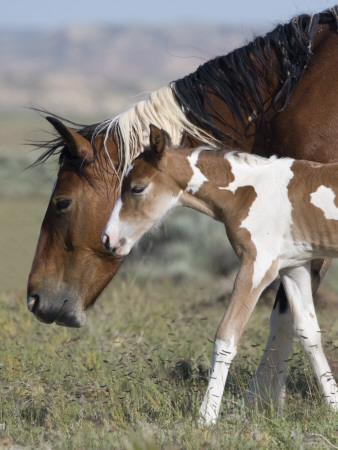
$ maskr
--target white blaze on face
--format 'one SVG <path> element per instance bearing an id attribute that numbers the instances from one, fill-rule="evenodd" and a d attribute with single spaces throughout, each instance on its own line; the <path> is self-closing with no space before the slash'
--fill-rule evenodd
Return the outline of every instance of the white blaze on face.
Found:
<path id="1" fill-rule="evenodd" d="M 311 203 L 323 211 L 324 215 L 327 220 L 338 220 L 338 209 L 334 202 L 336 196 L 332 189 L 322 185 L 317 189 L 314 193 L 310 194 L 311 199 Z"/>
<path id="2" fill-rule="evenodd" d="M 127 222 L 120 219 L 120 213 L 123 206 L 122 200 L 120 196 L 116 203 L 103 233 L 103 238 L 105 234 L 109 237 L 110 248 L 115 249 L 114 251 L 117 255 L 124 256 L 128 255 L 130 253 L 133 243 L 132 237 L 135 232 L 134 227 Z M 123 245 L 120 244 L 123 239 Z"/>
<path id="3" fill-rule="evenodd" d="M 111 247 L 116 247 L 119 241 L 119 229 L 120 231 L 119 217 L 120 211 L 122 207 L 122 204 L 121 195 L 116 202 L 110 217 L 104 230 L 103 235 L 106 234 L 109 238 L 109 242 L 110 240 Z"/>
<path id="4" fill-rule="evenodd" d="M 204 182 L 208 181 L 208 179 L 204 176 L 200 170 L 196 165 L 198 161 L 199 153 L 202 151 L 207 149 L 207 147 L 199 147 L 187 158 L 190 164 L 193 174 L 186 188 L 186 192 L 190 192 L 194 195 L 198 191 Z"/>
<path id="5" fill-rule="evenodd" d="M 284 239 L 291 240 L 292 206 L 288 197 L 288 185 L 294 174 L 291 169 L 293 159 L 286 159 L 278 160 L 275 164 L 264 159 L 252 164 L 243 162 L 243 158 L 256 158 L 252 155 L 243 155 L 225 155 L 231 165 L 234 180 L 226 187 L 221 188 L 235 193 L 238 188 L 246 186 L 252 186 L 256 193 L 256 197 L 250 208 L 248 215 L 241 223 L 241 228 L 247 229 L 256 248 L 257 254 L 254 264 L 254 271 L 252 283 L 253 289 L 259 285 L 272 264 L 280 256 Z M 263 225 L 262 227 L 262 218 L 264 218 Z"/>

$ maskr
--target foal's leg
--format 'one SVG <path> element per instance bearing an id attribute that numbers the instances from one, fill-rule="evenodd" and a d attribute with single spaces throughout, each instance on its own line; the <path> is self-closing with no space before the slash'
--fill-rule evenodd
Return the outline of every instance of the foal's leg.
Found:
<path id="1" fill-rule="evenodd" d="M 252 261 L 243 262 L 240 269 L 235 282 L 234 288 L 228 308 L 220 324 L 216 334 L 214 343 L 211 373 L 206 393 L 200 409 L 200 423 L 208 425 L 215 423 L 217 419 L 222 399 L 225 384 L 230 364 L 236 353 L 239 341 L 248 320 L 262 291 L 275 277 L 277 273 L 276 269 L 272 268 L 266 273 L 264 278 L 258 286 L 254 288 L 252 284 L 253 266 Z"/>
<path id="2" fill-rule="evenodd" d="M 245 398 L 245 402 L 248 407 L 255 403 L 262 408 L 268 407 L 271 403 L 275 405 L 279 411 L 283 409 L 285 401 L 286 367 L 292 345 L 294 335 L 290 311 L 287 299 L 283 285 L 281 284 L 277 293 L 276 300 L 270 318 L 270 331 L 267 343 L 264 350 L 262 358 L 254 377 L 249 387 L 249 391 Z M 332 262 L 328 259 L 320 260 L 318 259 L 311 262 L 311 271 L 312 291 L 314 295 Z"/>
<path id="3" fill-rule="evenodd" d="M 289 303 L 292 317 L 295 334 L 299 339 L 300 344 L 307 354 L 312 367 L 315 373 L 322 394 L 327 404 L 334 409 L 338 411 L 338 389 L 337 384 L 332 375 L 330 367 L 324 354 L 321 342 L 321 332 L 318 324 L 313 302 L 311 286 L 310 263 L 302 266 L 281 271 L 281 277 Z"/>
<path id="4" fill-rule="evenodd" d="M 261 409 L 267 408 L 271 404 L 275 405 L 279 411 L 283 408 L 285 401 L 286 365 L 291 349 L 293 341 L 293 330 L 291 316 L 283 285 L 281 284 L 278 291 L 276 299 L 270 318 L 270 331 L 267 343 L 263 351 L 263 355 L 253 379 L 250 384 L 248 393 L 245 398 L 245 404 L 248 406 L 256 405 Z"/>

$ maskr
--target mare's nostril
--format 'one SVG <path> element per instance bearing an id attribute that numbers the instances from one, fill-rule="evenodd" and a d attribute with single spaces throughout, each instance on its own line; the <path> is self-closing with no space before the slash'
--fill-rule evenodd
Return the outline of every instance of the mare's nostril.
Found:
<path id="1" fill-rule="evenodd" d="M 34 313 L 38 305 L 39 301 L 39 296 L 37 295 L 33 295 L 27 298 L 27 306 L 29 311 L 33 313 Z"/>

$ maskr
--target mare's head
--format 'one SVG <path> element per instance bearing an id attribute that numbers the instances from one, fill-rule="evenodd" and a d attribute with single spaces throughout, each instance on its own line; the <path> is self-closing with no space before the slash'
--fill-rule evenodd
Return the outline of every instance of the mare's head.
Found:
<path id="1" fill-rule="evenodd" d="M 95 137 L 95 151 L 90 141 L 72 129 L 68 128 L 55 118 L 48 118 L 63 140 L 64 145 L 60 158 L 60 166 L 57 179 L 42 225 L 35 255 L 28 282 L 27 300 L 28 308 L 41 322 L 77 327 L 84 325 L 86 318 L 85 311 L 95 300 L 114 275 L 121 263 L 121 258 L 117 259 L 103 250 L 100 241 L 100 236 L 119 193 L 118 185 L 115 173 L 112 169 L 111 164 L 117 165 L 118 156 L 115 140 L 111 137 L 106 140 L 106 149 L 109 154 L 109 162 L 104 147 L 104 134 Z"/>
<path id="2" fill-rule="evenodd" d="M 170 209 L 180 205 L 180 200 L 182 189 L 179 184 L 172 178 L 168 169 L 168 155 L 167 151 L 170 147 L 170 140 L 168 134 L 151 124 L 150 129 L 150 147 L 134 160 L 128 169 L 122 183 L 121 195 L 116 203 L 102 236 L 102 244 L 107 251 L 119 256 L 127 256 L 137 240 L 166 214 Z M 172 159 L 170 163 L 177 164 Z M 180 167 L 175 167 L 177 172 Z"/>

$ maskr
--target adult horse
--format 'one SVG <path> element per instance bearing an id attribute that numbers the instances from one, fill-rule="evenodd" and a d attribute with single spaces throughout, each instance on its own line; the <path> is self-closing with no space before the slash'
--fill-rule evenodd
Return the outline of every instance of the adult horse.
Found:
<path id="1" fill-rule="evenodd" d="M 175 145 L 179 143 L 184 135 L 191 145 L 198 143 L 214 144 L 221 141 L 230 147 L 267 156 L 274 154 L 323 162 L 337 161 L 338 115 L 337 65 L 338 61 L 338 6 L 319 14 L 297 16 L 288 23 L 225 56 L 216 58 L 199 67 L 197 71 L 151 94 L 149 98 L 112 120 L 91 126 L 68 128 L 55 116 L 47 118 L 59 132 L 59 138 L 49 143 L 46 151 L 36 162 L 40 163 L 58 153 L 60 166 L 57 179 L 42 226 L 39 240 L 28 283 L 27 301 L 29 310 L 41 321 L 81 327 L 85 322 L 85 312 L 112 278 L 122 261 L 106 255 L 100 243 L 100 235 L 119 193 L 119 177 L 129 163 L 149 142 L 148 130 L 150 122 L 168 131 Z M 286 297 L 281 286 L 271 315 L 269 340 L 250 391 L 264 399 L 268 393 L 275 402 L 282 404 L 285 385 L 285 364 L 291 348 L 293 333 Z M 326 269 L 326 263 L 318 260 L 313 269 L 313 285 L 315 290 Z"/>

